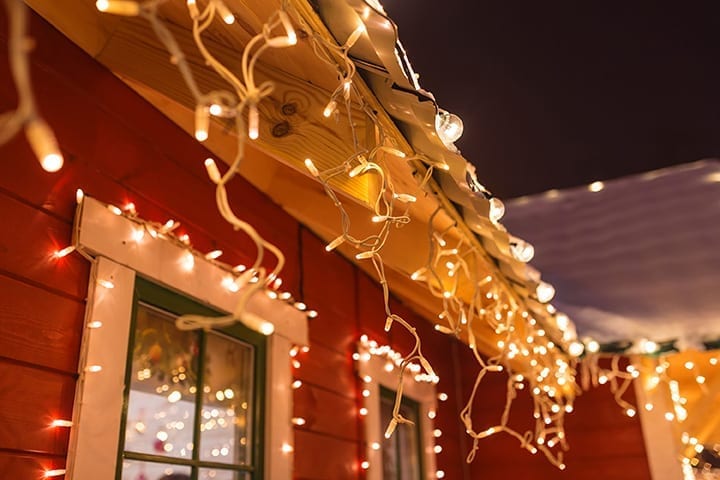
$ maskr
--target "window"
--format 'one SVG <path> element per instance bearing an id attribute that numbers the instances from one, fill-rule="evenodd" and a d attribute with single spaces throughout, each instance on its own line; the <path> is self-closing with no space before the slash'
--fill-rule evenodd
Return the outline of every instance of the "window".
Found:
<path id="1" fill-rule="evenodd" d="M 66 478 L 75 480 L 102 479 L 156 480 L 155 474 L 173 472 L 164 480 L 246 480 L 264 478 L 287 480 L 292 478 L 293 446 L 291 367 L 288 352 L 295 346 L 308 345 L 307 316 L 288 303 L 263 294 L 253 295 L 246 306 L 249 313 L 274 325 L 274 333 L 266 338 L 236 323 L 227 328 L 209 331 L 181 331 L 174 329 L 175 316 L 186 313 L 207 316 L 233 311 L 242 292 L 223 287 L 228 271 L 199 255 L 187 270 L 189 250 L 179 242 L 169 242 L 161 236 L 137 236 L 139 218 L 114 215 L 108 205 L 86 196 L 78 210 L 74 228 L 77 248 L 93 259 L 73 416 Z"/>
<path id="2" fill-rule="evenodd" d="M 383 480 L 419 480 L 423 478 L 421 441 L 422 437 L 420 417 L 420 407 L 419 403 L 405 396 L 402 400 L 399 413 L 405 418 L 413 422 L 414 426 L 399 425 L 394 434 L 388 439 L 384 439 L 382 443 Z M 387 388 L 381 386 L 380 391 L 381 428 L 385 428 L 393 417 L 392 413 L 395 401 L 395 392 Z"/>
<path id="3" fill-rule="evenodd" d="M 402 416 L 414 422 L 414 425 L 400 424 L 388 440 L 383 435 L 392 417 L 398 383 L 398 365 L 401 355 L 386 346 L 381 346 L 363 335 L 357 345 L 356 360 L 356 370 L 363 385 L 361 392 L 363 403 L 360 413 L 364 419 L 365 440 L 367 447 L 361 466 L 366 472 L 366 480 L 419 480 L 444 477 L 444 472 L 436 469 L 436 454 L 442 450 L 435 442 L 437 435 L 433 422 L 436 415 L 438 397 L 435 384 L 419 375 L 420 365 L 410 365 L 403 376 L 403 394 L 400 410 Z"/>
<path id="4" fill-rule="evenodd" d="M 265 337 L 238 324 L 218 331 L 180 331 L 175 326 L 175 320 L 180 314 L 220 315 L 214 311 L 137 277 L 135 288 L 135 299 L 125 384 L 125 405 L 117 477 L 126 480 L 159 480 L 170 475 L 186 475 L 188 479 L 247 480 L 262 478 L 262 421 Z"/>

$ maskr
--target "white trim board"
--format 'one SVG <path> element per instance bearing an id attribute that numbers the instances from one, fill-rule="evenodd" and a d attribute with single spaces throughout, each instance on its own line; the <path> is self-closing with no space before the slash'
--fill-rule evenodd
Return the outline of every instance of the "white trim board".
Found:
<path id="1" fill-rule="evenodd" d="M 188 250 L 163 239 L 145 235 L 140 243 L 132 239 L 137 223 L 126 217 L 113 214 L 106 205 L 86 196 L 77 211 L 75 238 L 77 248 L 95 258 L 91 273 L 82 346 L 70 444 L 67 465 L 67 478 L 79 480 L 94 478 L 111 479 L 115 476 L 127 352 L 135 277 L 139 274 L 221 311 L 232 312 L 240 292 L 231 292 L 222 286 L 222 281 L 229 273 L 212 262 L 197 257 L 191 273 L 181 268 L 181 260 Z M 293 459 L 292 392 L 291 388 L 292 376 L 289 353 L 292 345 L 308 345 L 307 316 L 290 305 L 260 293 L 253 296 L 248 303 L 249 311 L 274 324 L 275 330 L 268 340 L 267 359 L 265 438 L 265 477 L 274 480 L 288 480 L 292 478 Z M 115 286 L 111 289 L 98 284 L 99 280 L 109 280 Z M 102 322 L 102 328 L 90 328 L 93 322 Z M 94 365 L 102 366 L 101 371 L 88 371 Z"/>
<path id="2" fill-rule="evenodd" d="M 382 445 L 385 425 L 381 425 L 381 417 L 380 412 L 381 406 L 380 385 L 396 392 L 398 385 L 398 368 L 388 372 L 385 368 L 387 360 L 377 355 L 371 355 L 366 350 L 361 341 L 358 345 L 359 359 L 355 362 L 361 381 L 367 377 L 372 379 L 368 382 L 363 381 L 362 388 L 367 389 L 370 393 L 367 397 L 363 396 L 363 405 L 367 410 L 365 421 L 366 458 L 369 463 L 366 475 L 366 480 L 383 480 L 382 457 L 382 449 L 373 449 L 373 444 Z M 411 399 L 419 404 L 420 409 L 419 416 L 424 470 L 426 479 L 437 479 L 434 429 L 434 424 L 431 418 L 437 411 L 437 396 L 435 384 L 415 381 L 411 373 L 407 370 L 403 378 L 403 396 Z M 406 428 L 405 424 L 397 428 Z"/>

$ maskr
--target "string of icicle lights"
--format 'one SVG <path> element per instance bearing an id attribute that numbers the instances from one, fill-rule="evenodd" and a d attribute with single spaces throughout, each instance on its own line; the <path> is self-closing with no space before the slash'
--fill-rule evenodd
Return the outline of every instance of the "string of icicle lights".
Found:
<path id="1" fill-rule="evenodd" d="M 518 321 L 513 316 L 519 309 L 493 281 L 492 277 L 477 278 L 479 270 L 485 269 L 484 257 L 457 230 L 452 237 L 461 238 L 458 245 L 449 248 L 444 238 L 451 230 L 435 231 L 433 221 L 438 209 L 429 221 L 430 260 L 427 265 L 411 275 L 414 280 L 425 281 L 431 293 L 442 299 L 444 309 L 438 316 L 450 326 L 437 325 L 439 331 L 460 336 L 465 335 L 480 367 L 472 393 L 461 415 L 466 431 L 473 439 L 473 446 L 466 460 L 471 463 L 477 451 L 479 440 L 499 432 L 505 432 L 517 438 L 522 447 L 535 454 L 540 449 L 553 464 L 564 470 L 561 450 L 567 448 L 563 423 L 565 413 L 572 411 L 572 400 L 575 394 L 574 369 L 566 359 L 567 355 L 547 339 L 544 331 L 527 312 L 522 312 Z M 340 85 L 331 95 L 323 115 L 329 118 L 344 106 L 355 143 L 355 153 L 338 166 L 321 172 L 310 158 L 305 160 L 307 170 L 321 182 L 326 192 L 340 212 L 342 234 L 328 244 L 326 248 L 329 252 L 345 242 L 357 249 L 356 260 L 371 260 L 384 291 L 386 314 L 385 330 L 389 331 L 396 321 L 415 336 L 415 348 L 399 363 L 400 377 L 412 362 L 417 360 L 430 378 L 437 378 L 426 359 L 422 356 L 420 339 L 412 326 L 390 311 L 388 300 L 388 288 L 381 253 L 392 227 L 400 227 L 409 222 L 408 207 L 416 199 L 412 195 L 395 191 L 389 174 L 383 163 L 399 159 L 424 161 L 429 167 L 419 187 L 424 188 L 433 168 L 448 168 L 418 155 L 407 155 L 392 144 L 376 117 L 352 83 L 354 69 L 348 55 L 351 48 L 366 30 L 361 23 L 340 46 L 329 43 L 319 35 L 313 36 L 314 48 L 325 62 L 336 65 Z M 351 234 L 349 216 L 329 182 L 338 175 L 353 177 L 366 174 L 378 175 L 381 187 L 372 203 L 372 221 L 379 225 L 377 234 L 364 238 L 356 238 Z M 508 373 L 508 389 L 505 409 L 499 424 L 478 431 L 473 422 L 473 407 L 481 380 L 488 372 L 504 372 Z M 536 429 L 521 434 L 508 426 L 510 410 L 517 389 L 523 389 L 527 380 L 535 402 Z M 473 323 L 477 318 L 488 321 L 503 339 L 496 342 L 501 354 L 486 361 L 480 354 L 473 333 Z M 378 140 L 376 145 L 364 146 L 359 143 L 353 122 L 350 117 L 354 99 L 357 105 L 374 123 Z M 390 436 L 399 423 L 408 423 L 398 414 L 403 382 L 399 382 L 392 420 L 386 430 L 386 437 Z M 472 299 L 467 305 L 458 291 L 470 285 L 473 289 Z M 571 334 L 570 350 L 579 355 L 584 347 Z M 501 217 L 502 203 L 494 202 L 494 221 Z M 565 324 L 557 326 L 564 331 L 569 329 L 570 321 L 564 316 Z M 532 248 L 516 239 L 515 248 Z M 439 267 L 448 268 L 441 277 Z M 552 288 L 544 283 L 544 290 Z"/>
<path id="2" fill-rule="evenodd" d="M 20 130 L 24 130 L 28 142 L 43 169 L 48 172 L 55 172 L 61 169 L 64 160 L 53 131 L 38 112 L 32 89 L 29 60 L 28 55 L 32 45 L 32 39 L 27 36 L 27 8 L 23 0 L 5 0 L 9 23 L 8 53 L 11 75 L 17 89 L 18 105 L 14 111 L 6 112 L 0 115 L 0 147 L 10 141 Z"/>
<path id="3" fill-rule="evenodd" d="M 361 22 L 341 46 L 331 42 L 312 29 L 297 12 L 290 12 L 288 2 L 267 21 L 261 32 L 250 40 L 243 51 L 240 76 L 236 75 L 214 57 L 203 42 L 203 34 L 217 17 L 230 27 L 236 18 L 221 0 L 209 0 L 202 6 L 195 0 L 186 0 L 194 41 L 207 65 L 226 81 L 230 88 L 204 93 L 199 90 L 185 56 L 170 32 L 157 15 L 163 0 L 149 0 L 141 3 L 124 0 L 97 0 L 96 7 L 104 12 L 145 18 L 167 49 L 195 99 L 195 138 L 202 142 L 208 138 L 211 117 L 234 121 L 237 151 L 230 167 L 223 176 L 214 161 L 209 159 L 204 162 L 210 178 L 217 186 L 216 196 L 219 210 L 228 222 L 249 235 L 257 244 L 258 258 L 251 268 L 258 288 L 274 281 L 283 263 L 282 253 L 258 235 L 252 227 L 238 218 L 229 206 L 224 186 L 235 174 L 242 160 L 245 140 L 258 138 L 259 103 L 273 92 L 272 82 L 255 83 L 254 70 L 260 56 L 269 49 L 289 47 L 298 43 L 292 20 L 302 24 L 319 59 L 333 67 L 338 74 L 338 86 L 329 96 L 323 114 L 328 120 L 347 113 L 355 152 L 332 169 L 319 170 L 311 159 L 304 161 L 308 171 L 320 182 L 340 213 L 342 234 L 327 245 L 328 252 L 344 242 L 357 249 L 356 260 L 371 262 L 383 289 L 386 332 L 398 324 L 415 338 L 414 348 L 401 359 L 398 375 L 402 376 L 410 364 L 418 363 L 429 378 L 438 377 L 422 353 L 421 341 L 414 327 L 390 309 L 389 292 L 382 251 L 392 230 L 409 223 L 408 209 L 416 199 L 413 195 L 395 190 L 385 163 L 400 160 L 420 162 L 427 168 L 418 189 L 423 190 L 434 168 L 449 168 L 444 162 L 436 162 L 422 155 L 406 154 L 396 146 L 354 84 L 355 68 L 348 52 L 367 31 Z M 564 351 L 580 355 L 583 346 L 574 340 L 558 348 L 528 311 L 522 308 L 498 280 L 478 273 L 487 271 L 486 259 L 458 229 L 451 227 L 450 231 L 435 231 L 431 219 L 429 237 L 432 258 L 415 279 L 426 282 L 431 292 L 443 300 L 440 330 L 467 340 L 480 367 L 472 393 L 462 414 L 462 420 L 474 444 L 467 461 L 472 461 L 478 448 L 478 440 L 502 431 L 516 437 L 522 447 L 533 453 L 541 450 L 553 464 L 563 469 L 562 449 L 566 448 L 563 420 L 566 413 L 572 410 L 572 401 L 576 392 L 574 362 Z M 371 201 L 371 220 L 377 227 L 373 234 L 362 237 L 353 236 L 349 215 L 330 184 L 331 179 L 343 175 L 354 177 L 376 175 L 380 188 Z M 508 392 L 505 410 L 499 423 L 489 427 L 477 427 L 473 420 L 473 407 L 482 378 L 489 372 L 502 372 L 508 375 Z M 508 426 L 510 409 L 517 390 L 527 386 L 534 400 L 535 431 L 517 432 Z M 496 346 L 499 354 L 485 360 L 478 350 L 472 328 L 481 320 L 491 325 L 499 337 Z M 372 145 L 362 143 L 352 121 L 352 106 L 363 111 L 374 125 L 377 137 Z M 398 413 L 403 392 L 401 385 L 397 392 L 393 418 L 385 431 L 390 436 L 398 424 L 409 422 Z M 265 249 L 277 257 L 276 267 L 268 274 L 261 265 Z M 544 303 L 552 298 L 551 286 L 542 283 L 537 296 Z M 491 219 L 496 222 L 502 215 L 502 203 L 494 199 Z M 445 237 L 462 239 L 452 248 L 444 248 Z M 460 293 L 471 291 L 469 301 Z"/>
<path id="4" fill-rule="evenodd" d="M 228 84 L 228 89 L 201 92 L 184 54 L 171 32 L 158 17 L 158 8 L 167 0 L 149 0 L 142 3 L 124 0 L 97 0 L 96 5 L 99 11 L 126 16 L 140 16 L 148 21 L 159 39 L 169 52 L 171 60 L 178 68 L 196 103 L 194 136 L 201 143 L 208 139 L 211 115 L 234 123 L 237 142 L 235 156 L 228 170 L 223 175 L 213 159 L 204 160 L 209 179 L 216 184 L 216 204 L 223 218 L 237 230 L 244 232 L 252 239 L 257 249 L 256 259 L 243 276 L 256 278 L 239 301 L 235 316 L 238 317 L 245 312 L 245 304 L 256 291 L 272 283 L 278 276 L 285 262 L 282 252 L 274 245 L 262 238 L 252 226 L 238 217 L 230 206 L 225 185 L 235 176 L 243 159 L 246 138 L 257 139 L 259 134 L 259 117 L 258 104 L 274 90 L 272 82 L 257 83 L 254 76 L 254 68 L 260 56 L 269 49 L 288 47 L 297 44 L 297 37 L 286 12 L 279 10 L 248 43 L 242 54 L 240 76 L 237 75 L 215 58 L 204 44 L 203 35 L 217 17 L 229 26 L 235 22 L 235 17 L 221 0 L 210 0 L 203 9 L 195 0 L 187 0 L 187 8 L 192 24 L 193 39 L 207 66 L 216 72 Z M 189 328 L 194 326 L 208 328 L 226 320 L 192 316 L 184 318 Z M 276 259 L 274 269 L 269 273 L 263 265 L 265 251 L 269 251 Z"/>
<path id="5" fill-rule="evenodd" d="M 710 436 L 711 429 L 706 428 L 706 422 L 699 422 L 697 417 L 686 423 L 693 414 L 688 402 L 688 396 L 694 396 L 708 401 L 714 393 L 708 386 L 708 378 L 715 379 L 720 361 L 720 354 L 716 353 L 695 351 L 695 355 L 691 357 L 679 355 L 673 350 L 663 351 L 661 344 L 642 338 L 621 354 L 598 351 L 586 355 L 581 364 L 581 385 L 584 390 L 600 385 L 608 385 L 616 402 L 628 417 L 633 417 L 644 412 L 648 415 L 656 411 L 656 417 L 671 423 L 680 436 L 680 447 L 678 457 L 687 478 L 695 478 L 691 468 L 698 467 L 701 461 L 698 457 L 706 447 L 705 443 L 712 440 Z M 634 405 L 624 398 L 633 381 L 637 381 L 646 394 L 644 403 Z M 680 377 L 691 377 L 689 382 L 682 382 Z"/>

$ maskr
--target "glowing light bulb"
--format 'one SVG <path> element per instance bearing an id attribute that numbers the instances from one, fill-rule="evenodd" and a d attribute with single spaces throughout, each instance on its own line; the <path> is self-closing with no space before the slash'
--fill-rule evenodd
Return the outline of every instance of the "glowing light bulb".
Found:
<path id="1" fill-rule="evenodd" d="M 295 389 L 297 389 L 301 387 L 302 385 L 302 381 L 300 380 L 295 380 L 292 384 L 292 388 Z"/>
<path id="2" fill-rule="evenodd" d="M 315 177 L 318 177 L 320 173 L 319 171 L 310 158 L 305 158 L 304 163 L 309 172 Z"/>
<path id="3" fill-rule="evenodd" d="M 187 251 L 182 256 L 180 263 L 183 270 L 188 271 L 188 272 L 193 270 L 195 265 L 195 260 L 194 256 L 191 252 Z"/>
<path id="4" fill-rule="evenodd" d="M 371 444 L 371 448 L 374 450 L 380 450 L 381 446 L 380 443 L 376 442 L 374 442 Z"/>
<path id="5" fill-rule="evenodd" d="M 199 14 L 199 11 L 197 5 L 196 0 L 187 0 L 187 6 L 191 16 L 191 18 L 195 19 Z"/>
<path id="6" fill-rule="evenodd" d="M 94 373 L 100 372 L 102 370 L 102 366 L 98 365 L 89 365 L 86 369 L 87 372 Z"/>
<path id="7" fill-rule="evenodd" d="M 217 249 L 219 250 L 214 250 L 206 254 L 205 257 L 210 260 L 214 260 L 218 258 L 223 254 L 222 250 L 221 250 Z"/>
<path id="8" fill-rule="evenodd" d="M 223 114 L 224 110 L 222 106 L 218 104 L 211 104 L 209 107 L 209 113 L 214 116 L 220 116 Z"/>
<path id="9" fill-rule="evenodd" d="M 349 171 L 348 176 L 351 178 L 353 178 L 360 174 L 365 172 L 367 169 L 367 164 L 364 162 L 362 162 Z"/>
<path id="10" fill-rule="evenodd" d="M 172 403 L 176 403 L 177 402 L 182 398 L 182 393 L 176 390 L 170 393 L 167 398 L 168 402 Z"/>
<path id="11" fill-rule="evenodd" d="M 344 235 L 341 235 L 329 243 L 325 248 L 325 249 L 328 253 L 336 248 L 345 241 L 345 239 Z"/>
<path id="12" fill-rule="evenodd" d="M 57 477 L 65 475 L 66 471 L 65 469 L 54 469 L 52 470 L 46 470 L 44 473 L 44 477 L 47 478 Z"/>
<path id="13" fill-rule="evenodd" d="M 100 286 L 101 286 L 108 289 L 113 289 L 115 285 L 114 284 L 114 283 L 108 280 L 102 279 L 97 280 L 97 282 Z"/>
<path id="14" fill-rule="evenodd" d="M 643 353 L 650 354 L 655 353 L 659 348 L 658 344 L 656 342 L 645 339 L 641 339 L 639 343 L 640 349 Z"/>
<path id="15" fill-rule="evenodd" d="M 140 4 L 134 1 L 124 0 L 96 0 L 96 8 L 103 13 L 110 13 L 118 15 L 131 16 L 135 16 L 139 14 L 140 10 Z"/>
<path id="16" fill-rule="evenodd" d="M 268 322 L 262 322 L 259 329 L 260 333 L 261 333 L 267 336 L 273 334 L 274 330 L 274 326 L 272 323 Z"/>
<path id="17" fill-rule="evenodd" d="M 497 223 L 505 214 L 505 208 L 504 204 L 501 200 L 496 197 L 491 197 L 489 201 L 489 218 L 493 223 Z M 534 249 L 533 252 L 534 255 Z"/>
<path id="18" fill-rule="evenodd" d="M 203 142 L 208 139 L 209 125 L 209 112 L 206 106 L 201 104 L 196 107 L 195 112 L 195 129 L 194 136 L 198 141 Z"/>
<path id="19" fill-rule="evenodd" d="M 579 342 L 573 342 L 569 345 L 568 350 L 569 354 L 574 357 L 579 357 L 583 353 L 585 348 L 583 344 Z"/>
<path id="20" fill-rule="evenodd" d="M 233 24 L 236 21 L 234 16 L 227 7 L 221 0 L 215 0 L 215 5 L 218 11 L 224 22 L 229 25 Z"/>
<path id="21" fill-rule="evenodd" d="M 362 416 L 366 416 L 368 413 L 368 409 L 364 407 L 363 407 L 359 409 L 359 414 Z"/>
<path id="22" fill-rule="evenodd" d="M 445 473 L 443 470 L 440 470 L 436 471 L 435 475 L 437 479 L 442 479 L 445 477 Z"/>
<path id="23" fill-rule="evenodd" d="M 76 191 L 76 203 L 78 204 L 82 203 L 83 200 L 85 195 L 83 190 L 78 188 Z"/>
<path id="24" fill-rule="evenodd" d="M 323 111 L 323 116 L 327 118 L 328 118 L 336 111 L 337 107 L 337 102 L 334 100 L 330 100 L 326 106 Z"/>
<path id="25" fill-rule="evenodd" d="M 549 302 L 553 298 L 555 294 L 555 290 L 553 286 L 547 282 L 541 281 L 536 288 L 536 294 L 537 298 L 541 303 L 545 303 Z"/>
<path id="26" fill-rule="evenodd" d="M 635 416 L 636 414 L 636 413 L 635 409 L 631 408 L 628 408 L 625 412 L 627 416 L 631 418 Z"/>
<path id="27" fill-rule="evenodd" d="M 444 110 L 439 109 L 435 119 L 435 126 L 436 132 L 441 141 L 449 148 L 462 136 L 463 130 L 463 122 L 458 116 Z"/>
<path id="28" fill-rule="evenodd" d="M 259 112 L 256 105 L 252 105 L 249 107 L 248 118 L 248 137 L 254 140 L 259 137 Z"/>
<path id="29" fill-rule="evenodd" d="M 306 424 L 306 420 L 304 418 L 300 417 L 296 417 L 292 419 L 292 422 L 294 425 L 301 426 Z"/>
<path id="30" fill-rule="evenodd" d="M 141 243 L 144 238 L 145 234 L 145 232 L 144 228 L 140 227 L 133 229 L 131 236 L 134 242 L 139 243 Z"/>
<path id="31" fill-rule="evenodd" d="M 50 426 L 53 427 L 63 427 L 67 428 L 72 427 L 73 423 L 72 421 L 68 420 L 58 419 L 56 419 L 52 421 Z"/>
<path id="32" fill-rule="evenodd" d="M 224 277 L 221 283 L 224 288 L 230 292 L 235 293 L 239 291 L 239 287 L 236 282 L 234 277 L 230 276 L 225 276 L 227 277 Z"/>
<path id="33" fill-rule="evenodd" d="M 53 253 L 53 257 L 58 259 L 66 256 L 71 253 L 75 250 L 75 246 L 69 246 L 59 250 L 58 250 Z"/>
<path id="34" fill-rule="evenodd" d="M 293 452 L 293 447 L 289 444 L 285 442 L 285 443 L 282 444 L 281 450 L 284 454 L 288 454 Z"/>
<path id="35" fill-rule="evenodd" d="M 370 463 L 368 461 L 364 461 L 361 463 L 361 467 L 364 471 L 365 470 L 369 469 Z"/>
<path id="36" fill-rule="evenodd" d="M 569 326 L 569 317 L 565 314 L 561 312 L 557 313 L 555 318 L 556 324 L 560 330 L 566 330 Z"/>
<path id="37" fill-rule="evenodd" d="M 213 182 L 217 184 L 221 182 L 221 176 L 217 166 L 215 162 L 212 158 L 207 158 L 204 162 L 205 167 L 209 177 Z"/>
<path id="38" fill-rule="evenodd" d="M 586 346 L 587 350 L 592 353 L 596 353 L 600 350 L 600 346 L 598 342 L 594 340 L 591 340 L 587 341 Z"/>
<path id="39" fill-rule="evenodd" d="M 408 194 L 404 194 L 400 193 L 402 194 L 394 194 L 394 198 L 404 203 L 413 203 L 417 200 L 415 196 Z"/>
<path id="40" fill-rule="evenodd" d="M 512 255 L 518 260 L 522 262 L 527 263 L 531 261 L 535 254 L 534 248 L 531 244 L 520 239 L 515 237 L 510 237 L 510 250 Z"/>
<path id="41" fill-rule="evenodd" d="M 102 323 L 101 321 L 95 320 L 97 321 L 92 321 L 88 323 L 88 328 L 94 329 L 99 328 L 101 328 L 103 324 Z"/>
<path id="42" fill-rule="evenodd" d="M 596 181 L 589 184 L 588 189 L 589 191 L 594 192 L 599 192 L 604 189 L 605 186 L 603 182 L 599 181 Z"/>

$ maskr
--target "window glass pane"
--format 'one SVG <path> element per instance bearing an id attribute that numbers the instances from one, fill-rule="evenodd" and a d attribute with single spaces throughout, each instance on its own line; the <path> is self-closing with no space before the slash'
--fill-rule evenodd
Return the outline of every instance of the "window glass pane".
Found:
<path id="1" fill-rule="evenodd" d="M 402 480 L 420 480 L 420 459 L 419 454 L 420 450 L 419 441 L 419 406 L 415 403 L 406 403 L 405 401 L 401 404 L 400 411 L 401 415 L 414 423 L 414 425 L 401 425 L 399 429 L 397 442 L 399 463 L 401 464 L 401 473 L 399 477 Z"/>
<path id="2" fill-rule="evenodd" d="M 246 472 L 237 472 L 235 471 L 206 468 L 207 469 L 200 469 L 199 474 L 199 480 L 250 480 L 250 474 Z"/>
<path id="3" fill-rule="evenodd" d="M 191 468 L 187 466 L 129 460 L 123 460 L 122 480 L 191 480 Z"/>
<path id="4" fill-rule="evenodd" d="M 201 421 L 200 460 L 236 464 L 252 464 L 252 436 L 253 368 L 254 348 L 247 344 L 216 333 L 208 333 L 205 357 L 202 417 Z"/>
<path id="5" fill-rule="evenodd" d="M 412 421 L 415 425 L 399 424 L 390 439 L 384 439 L 382 445 L 383 471 L 383 480 L 420 480 L 421 476 L 419 404 L 404 396 L 401 404 L 399 413 L 405 418 Z M 384 431 L 391 419 L 395 400 L 395 392 L 381 388 L 381 431 Z"/>
<path id="6" fill-rule="evenodd" d="M 179 330 L 175 328 L 173 315 L 139 303 L 137 307 L 136 324 L 132 356 L 131 377 L 125 436 L 125 451 L 192 459 L 196 385 L 198 366 L 199 333 Z M 147 480 L 156 480 L 150 476 Z"/>
<path id="7" fill-rule="evenodd" d="M 393 435 L 390 439 L 383 439 L 382 445 L 383 477 L 384 480 L 395 480 L 399 478 L 397 460 L 398 456 L 396 439 L 398 432 L 397 427 Z M 384 394 L 381 397 L 381 430 L 383 433 L 392 418 L 394 399 Z"/>

